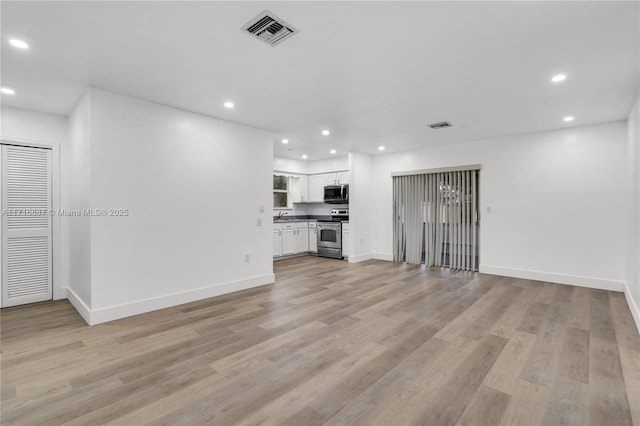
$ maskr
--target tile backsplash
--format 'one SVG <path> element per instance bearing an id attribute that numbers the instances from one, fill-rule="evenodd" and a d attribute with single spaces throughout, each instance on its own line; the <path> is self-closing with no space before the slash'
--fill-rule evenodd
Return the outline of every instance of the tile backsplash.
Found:
<path id="1" fill-rule="evenodd" d="M 348 204 L 336 204 L 314 203 L 308 204 L 294 204 L 294 209 L 278 210 L 274 210 L 274 217 L 277 217 L 280 211 L 285 212 L 287 217 L 321 218 L 329 217 L 330 213 L 333 208 L 348 208 Z"/>

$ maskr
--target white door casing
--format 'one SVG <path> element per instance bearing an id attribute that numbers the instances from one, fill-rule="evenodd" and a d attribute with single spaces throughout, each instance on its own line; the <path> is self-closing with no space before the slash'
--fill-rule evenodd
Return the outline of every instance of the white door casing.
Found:
<path id="1" fill-rule="evenodd" d="M 1 238 L 2 246 L 1 253 L 2 307 L 6 307 L 52 299 L 52 218 L 51 214 L 52 202 L 51 180 L 52 172 L 52 154 L 50 149 L 6 145 L 2 145 L 0 153 L 0 180 Z"/>

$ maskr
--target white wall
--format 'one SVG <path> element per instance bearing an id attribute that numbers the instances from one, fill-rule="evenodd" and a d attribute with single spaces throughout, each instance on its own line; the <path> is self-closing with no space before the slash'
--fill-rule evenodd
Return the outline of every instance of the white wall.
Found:
<path id="1" fill-rule="evenodd" d="M 372 247 L 372 241 L 373 219 L 372 214 L 375 210 L 374 197 L 375 190 L 372 184 L 374 170 L 373 169 L 373 160 L 371 155 L 351 152 L 349 155 L 349 168 L 351 176 L 349 211 L 351 256 L 349 258 L 349 262 L 357 262 L 367 260 L 373 258 Z"/>
<path id="2" fill-rule="evenodd" d="M 15 138 L 39 141 L 46 141 L 64 145 L 67 139 L 67 117 L 37 112 L 3 106 L 0 111 L 0 133 L 2 137 Z"/>
<path id="3" fill-rule="evenodd" d="M 96 323 L 254 286 L 273 282 L 272 259 L 271 183 L 272 167 L 272 136 L 266 132 L 200 115 L 91 88 L 88 99 L 89 106 L 90 204 L 91 209 L 128 209 L 130 213 L 127 217 L 92 217 L 90 223 L 91 296 L 89 322 Z M 250 263 L 245 262 L 245 255 L 250 255 Z M 262 219 L 262 226 L 257 226 L 257 219 Z"/>
<path id="4" fill-rule="evenodd" d="M 69 117 L 68 129 L 69 139 L 69 148 L 66 156 L 67 160 L 66 167 L 69 178 L 67 187 L 68 195 L 63 207 L 67 209 L 78 211 L 90 208 L 90 184 L 91 176 L 90 169 L 91 165 L 90 152 L 90 94 L 87 90 L 80 99 L 74 110 Z M 69 216 L 64 218 L 68 226 L 69 279 L 68 284 L 70 301 L 86 320 L 92 305 L 90 216 Z"/>
<path id="5" fill-rule="evenodd" d="M 628 136 L 627 138 L 629 191 L 628 195 L 629 203 L 629 212 L 628 231 L 625 232 L 627 239 L 626 252 L 627 256 L 626 283 L 626 298 L 639 331 L 640 329 L 640 233 L 640 120 L 640 92 L 628 117 L 627 126 Z"/>
<path id="6" fill-rule="evenodd" d="M 66 117 L 3 106 L 0 111 L 0 135 L 2 139 L 51 148 L 53 156 L 52 180 L 54 191 L 52 200 L 54 209 L 65 205 L 67 193 L 66 189 L 68 178 L 66 171 L 68 146 L 67 121 Z M 55 216 L 52 218 L 53 230 L 53 299 L 65 298 L 69 272 L 68 266 L 67 249 L 67 221 L 63 218 Z"/>
<path id="7" fill-rule="evenodd" d="M 625 279 L 625 236 L 623 213 L 626 190 L 626 127 L 624 121 L 607 124 L 456 144 L 405 153 L 384 155 L 375 157 L 373 178 L 375 206 L 373 213 L 373 251 L 383 258 L 392 255 L 392 172 L 482 163 L 480 185 L 481 227 L 480 250 L 480 271 L 564 283 L 622 290 Z"/>
<path id="8" fill-rule="evenodd" d="M 308 174 L 309 162 L 295 160 L 281 157 L 274 157 L 273 162 L 273 170 L 276 171 L 292 173 L 299 174 Z"/>
<path id="9" fill-rule="evenodd" d="M 274 157 L 273 164 L 273 169 L 279 171 L 300 174 L 315 174 L 349 170 L 349 156 L 341 156 L 322 160 L 312 161 L 304 161 L 296 160 L 280 157 Z"/>
<path id="10" fill-rule="evenodd" d="M 308 163 L 308 174 L 314 174 L 331 172 L 336 171 L 340 171 L 349 170 L 349 163 L 348 156 L 341 156 L 322 160 L 312 161 Z"/>

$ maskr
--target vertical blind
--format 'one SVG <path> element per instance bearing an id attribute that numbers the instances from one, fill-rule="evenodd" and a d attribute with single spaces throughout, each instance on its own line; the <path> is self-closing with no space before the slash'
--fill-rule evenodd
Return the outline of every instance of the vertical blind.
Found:
<path id="1" fill-rule="evenodd" d="M 394 261 L 415 264 L 423 263 L 429 266 L 441 266 L 464 270 L 478 271 L 478 234 L 479 230 L 478 211 L 478 199 L 479 169 L 408 175 L 393 177 L 393 206 L 394 224 L 393 228 L 394 246 Z"/>

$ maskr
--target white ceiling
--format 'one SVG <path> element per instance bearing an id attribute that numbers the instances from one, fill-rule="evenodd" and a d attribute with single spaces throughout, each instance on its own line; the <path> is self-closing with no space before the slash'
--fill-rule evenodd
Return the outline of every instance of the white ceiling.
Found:
<path id="1" fill-rule="evenodd" d="M 1 97 L 4 105 L 64 115 L 68 115 L 87 85 L 273 131 L 275 154 L 297 159 L 305 152 L 311 160 L 330 157 L 329 149 L 334 148 L 343 156 L 350 150 L 376 154 L 378 144 L 387 146 L 387 153 L 454 142 L 568 127 L 561 119 L 567 115 L 575 116 L 574 126 L 625 119 L 639 84 L 639 2 L 140 2 L 1 2 L 1 83 L 16 88 L 16 95 Z M 295 36 L 274 48 L 241 32 L 240 27 L 266 8 L 300 30 Z M 29 51 L 18 51 L 7 44 L 11 37 L 23 39 L 31 44 Z M 427 123 L 449 119 L 455 127 L 437 132 L 427 127 Z M 569 76 L 563 84 L 550 84 L 550 78 L 561 71 Z M 232 111 L 222 105 L 227 99 L 236 102 Z M 278 142 L 283 136 L 291 140 L 287 147 Z M 319 134 L 326 127 L 333 133 L 327 137 Z"/>

